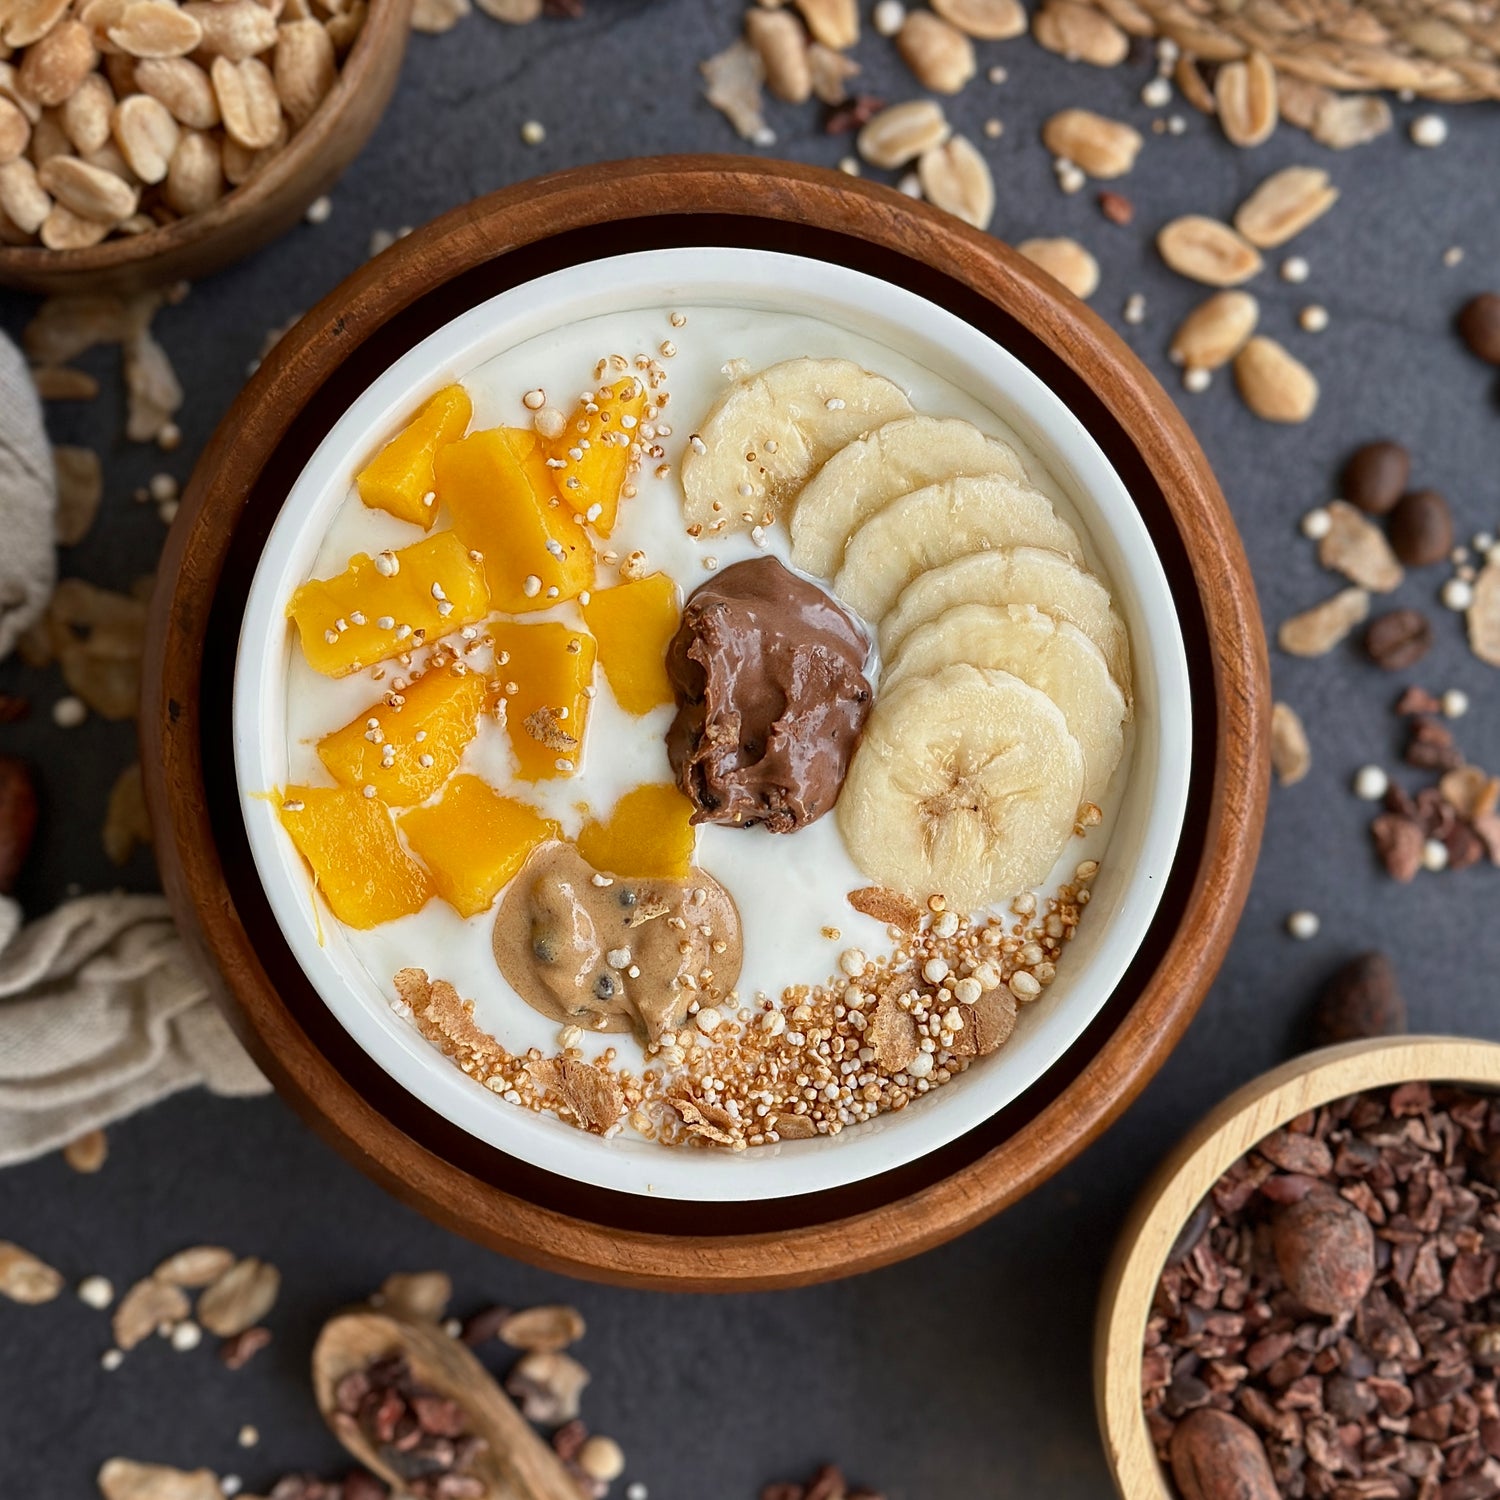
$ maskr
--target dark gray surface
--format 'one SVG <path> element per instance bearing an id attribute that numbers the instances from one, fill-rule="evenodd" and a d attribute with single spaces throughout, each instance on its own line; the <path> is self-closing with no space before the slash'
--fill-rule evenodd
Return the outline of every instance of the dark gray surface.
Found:
<path id="1" fill-rule="evenodd" d="M 1101 1266 L 1129 1200 L 1161 1153 L 1216 1099 L 1287 1053 L 1293 1023 L 1316 979 L 1350 953 L 1381 942 L 1395 954 L 1417 1027 L 1499 1037 L 1495 870 L 1391 884 L 1374 867 L 1348 777 L 1365 760 L 1393 763 L 1398 747 L 1388 705 L 1407 678 L 1472 694 L 1460 738 L 1476 761 L 1500 762 L 1500 706 L 1493 674 L 1466 653 L 1457 621 L 1434 606 L 1441 568 L 1408 580 L 1400 601 L 1432 606 L 1440 644 L 1416 673 L 1386 677 L 1346 650 L 1323 662 L 1274 661 L 1277 692 L 1305 711 L 1317 764 L 1305 784 L 1274 796 L 1264 854 L 1240 934 L 1207 1006 L 1166 1068 L 1114 1132 L 1031 1199 L 953 1246 L 853 1282 L 785 1295 L 678 1299 L 571 1284 L 479 1251 L 394 1203 L 321 1144 L 279 1103 L 179 1098 L 116 1130 L 104 1174 L 80 1179 L 55 1158 L 0 1175 L 0 1228 L 75 1277 L 102 1270 L 122 1287 L 178 1245 L 210 1239 L 274 1260 L 286 1274 L 273 1347 L 239 1375 L 153 1341 L 113 1375 L 99 1370 L 106 1321 L 68 1296 L 43 1309 L 0 1306 L 0 1496 L 84 1500 L 99 1461 L 114 1453 L 236 1472 L 253 1488 L 292 1466 L 332 1469 L 340 1455 L 313 1412 L 303 1372 L 317 1321 L 397 1268 L 449 1268 L 461 1310 L 487 1300 L 575 1299 L 589 1317 L 587 1419 L 625 1442 L 631 1469 L 659 1500 L 749 1500 L 760 1484 L 834 1456 L 902 1500 L 1004 1494 L 1099 1500 L 1109 1492 L 1090 1401 L 1091 1320 Z M 1290 247 L 1313 266 L 1303 288 L 1262 275 L 1263 327 L 1305 357 L 1323 380 L 1322 409 L 1305 428 L 1273 429 L 1249 417 L 1224 380 L 1184 403 L 1244 531 L 1267 619 L 1273 623 L 1333 591 L 1295 530 L 1298 516 L 1330 494 L 1340 459 L 1356 441 L 1390 432 L 1414 446 L 1417 478 L 1450 494 L 1464 535 L 1500 524 L 1500 434 L 1493 374 L 1464 354 L 1447 325 L 1464 296 L 1500 281 L 1500 111 L 1449 108 L 1450 143 L 1420 152 L 1400 133 L 1340 156 L 1285 128 L 1255 153 L 1236 152 L 1189 109 L 1183 138 L 1153 136 L 1123 189 L 1138 207 L 1130 229 L 1102 220 L 1091 193 L 1061 196 L 1036 132 L 1053 109 L 1081 103 L 1145 124 L 1146 57 L 1108 74 L 1066 64 L 1023 41 L 981 46 L 981 68 L 1003 60 L 1009 83 L 974 82 L 949 111 L 995 165 L 1003 236 L 1075 233 L 1105 267 L 1094 305 L 1115 322 L 1128 293 L 1144 292 L 1150 315 L 1127 338 L 1175 389 L 1163 352 L 1171 327 L 1200 294 L 1157 262 L 1150 236 L 1165 219 L 1190 210 L 1225 216 L 1265 172 L 1293 161 L 1328 165 L 1344 195 L 1334 212 Z M 671 0 L 625 5 L 593 0 L 586 20 L 508 31 L 477 15 L 443 39 L 415 38 L 398 96 L 367 151 L 336 191 L 334 215 L 201 287 L 157 324 L 189 391 L 183 450 L 171 459 L 122 443 L 112 355 L 90 356 L 110 394 L 94 407 L 52 409 L 55 439 L 92 442 L 105 453 L 108 491 L 101 525 L 63 561 L 67 572 L 118 585 L 151 567 L 162 537 L 153 508 L 131 505 L 129 491 L 163 466 L 184 476 L 269 329 L 312 303 L 362 260 L 372 229 L 419 222 L 481 191 L 576 162 L 671 150 L 736 148 L 728 127 L 697 98 L 696 62 L 732 36 L 739 6 Z M 119 883 L 97 847 L 106 790 L 132 750 L 128 725 L 55 731 L 47 713 L 57 681 L 7 663 L 0 688 L 34 695 L 40 712 L 0 738 L 45 766 L 46 831 L 22 894 L 35 913 L 65 892 Z M 773 107 L 783 155 L 833 165 L 849 143 L 818 134 L 811 111 Z M 887 42 L 869 34 L 859 48 L 870 90 L 895 100 L 913 93 Z M 1322 914 L 1322 935 L 1299 946 L 1280 930 L 1286 912 L 1306 905 Z M 1331 310 L 1331 329 L 1315 338 L 1296 330 L 1295 311 L 1315 299 Z M 18 331 L 30 304 L 0 296 L 0 325 Z M 534 117 L 549 129 L 540 149 L 521 146 L 517 127 Z M 235 1446 L 244 1421 L 264 1434 L 253 1451 Z M 149 887 L 150 861 L 140 855 L 125 879 Z M 998 143 L 980 134 L 991 115 L 1006 122 Z M 1451 244 L 1467 251 L 1456 269 L 1441 264 Z"/>

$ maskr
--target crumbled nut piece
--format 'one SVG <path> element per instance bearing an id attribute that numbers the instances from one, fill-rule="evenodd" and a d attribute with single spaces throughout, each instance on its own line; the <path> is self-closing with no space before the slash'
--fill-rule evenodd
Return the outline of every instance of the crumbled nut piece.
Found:
<path id="1" fill-rule="evenodd" d="M 15 1302 L 26 1304 L 39 1304 L 51 1301 L 62 1291 L 65 1281 L 61 1274 L 32 1254 L 12 1242 L 0 1240 L 0 1294 Z"/>
<path id="2" fill-rule="evenodd" d="M 91 1174 L 102 1169 L 108 1157 L 108 1140 L 104 1130 L 96 1129 L 84 1133 L 70 1142 L 63 1149 L 64 1159 L 73 1170 L 80 1173 Z"/>
<path id="3" fill-rule="evenodd" d="M 1352 582 L 1372 592 L 1385 593 L 1396 589 L 1404 579 L 1404 572 L 1382 530 L 1369 520 L 1355 507 L 1341 500 L 1334 500 L 1326 508 L 1331 525 L 1318 547 L 1319 562 L 1325 567 L 1340 572 Z"/>
<path id="4" fill-rule="evenodd" d="M 995 191 L 990 168 L 975 146 L 964 136 L 951 136 L 947 141 L 924 152 L 918 160 L 918 177 L 927 200 L 976 228 L 987 229 L 994 215 Z"/>
<path id="5" fill-rule="evenodd" d="M 280 1275 L 275 1267 L 254 1257 L 248 1257 L 239 1261 L 222 1274 L 198 1296 L 197 1320 L 211 1333 L 224 1338 L 232 1337 L 262 1320 L 274 1305 L 280 1290 Z"/>
<path id="6" fill-rule="evenodd" d="M 1233 365 L 1236 383 L 1242 398 L 1251 411 L 1266 421 L 1294 424 L 1306 421 L 1317 407 L 1320 386 L 1311 371 L 1275 340 L 1257 334 L 1249 340 L 1237 354 Z"/>
<path id="7" fill-rule="evenodd" d="M 1163 259 L 1176 272 L 1207 285 L 1222 287 L 1235 286 L 1255 275 L 1262 267 L 1263 261 L 1258 251 L 1226 225 L 1201 215 L 1188 215 L 1172 221 L 1157 234 L 1157 245 Z"/>
<path id="8" fill-rule="evenodd" d="M 705 96 L 710 104 L 724 114 L 741 137 L 751 143 L 762 146 L 772 144 L 775 138 L 764 117 L 761 89 L 765 70 L 759 55 L 749 43 L 741 39 L 699 65 L 705 81 Z"/>
<path id="9" fill-rule="evenodd" d="M 1472 586 L 1472 596 L 1467 608 L 1467 626 L 1470 648 L 1475 656 L 1493 666 L 1500 666 L 1500 559 L 1491 559 L 1479 573 Z"/>
<path id="10" fill-rule="evenodd" d="M 142 772 L 139 762 L 134 762 L 120 773 L 111 790 L 102 831 L 102 841 L 106 854 L 114 864 L 122 866 L 128 862 L 137 847 L 149 846 L 153 838 L 153 831 L 145 801 Z"/>
<path id="11" fill-rule="evenodd" d="M 581 1393 L 590 1381 L 589 1371 L 567 1354 L 557 1351 L 529 1352 L 515 1365 L 505 1380 L 505 1390 L 516 1399 L 527 1419 L 544 1426 L 557 1426 L 578 1418 Z"/>
<path id="12" fill-rule="evenodd" d="M 537 1306 L 509 1314 L 495 1329 L 495 1334 L 510 1347 L 533 1352 L 552 1352 L 564 1350 L 584 1337 L 586 1326 L 583 1318 L 576 1308 L 568 1305 L 555 1304 Z"/>
<path id="13" fill-rule="evenodd" d="M 897 38 L 897 47 L 903 59 L 924 88 L 942 94 L 955 94 L 973 77 L 977 66 L 972 42 L 962 31 L 931 11 L 916 10 L 909 13 Z"/>
<path id="14" fill-rule="evenodd" d="M 848 893 L 847 900 L 854 909 L 883 923 L 908 931 L 916 931 L 924 916 L 923 909 L 915 902 L 901 894 L 879 886 L 871 886 L 856 889 Z"/>
<path id="15" fill-rule="evenodd" d="M 1041 46 L 1070 60 L 1082 61 L 1098 67 L 1112 68 L 1124 61 L 1129 49 L 1129 37 L 1110 17 L 1079 0 L 1045 0 L 1043 6 L 1032 18 L 1033 37 Z"/>
<path id="16" fill-rule="evenodd" d="M 1306 776 L 1311 766 L 1311 755 L 1306 732 L 1299 715 L 1287 704 L 1278 702 L 1273 705 L 1272 720 L 1272 765 L 1280 785 L 1287 786 L 1295 784 Z"/>
<path id="17" fill-rule="evenodd" d="M 1339 198 L 1338 189 L 1332 186 L 1327 171 L 1305 167 L 1287 167 L 1266 178 L 1239 207 L 1234 218 L 1234 226 L 1250 243 L 1262 249 L 1278 248 L 1325 214 Z"/>
<path id="18" fill-rule="evenodd" d="M 1098 288 L 1100 270 L 1097 260 L 1085 247 L 1069 237 L 1025 239 L 1016 246 L 1020 254 L 1046 271 L 1080 299 L 1085 301 Z"/>
<path id="19" fill-rule="evenodd" d="M 1264 142 L 1274 131 L 1279 119 L 1277 76 L 1269 58 L 1263 52 L 1251 51 L 1245 59 L 1226 62 L 1219 68 L 1214 84 L 1214 97 L 1221 126 L 1231 142 L 1243 148 L 1251 148 Z"/>
<path id="20" fill-rule="evenodd" d="M 375 1304 L 411 1319 L 434 1323 L 441 1321 L 452 1295 L 452 1281 L 446 1272 L 434 1270 L 414 1273 L 393 1273 L 382 1282 Z"/>
<path id="21" fill-rule="evenodd" d="M 1133 127 L 1088 110 L 1072 108 L 1053 114 L 1043 125 L 1041 140 L 1053 156 L 1067 159 L 1095 179 L 1114 179 L 1131 171 L 1143 143 L 1143 137 Z"/>
<path id="22" fill-rule="evenodd" d="M 1277 633 L 1278 645 L 1290 654 L 1303 657 L 1317 657 L 1327 653 L 1369 616 L 1370 594 L 1362 588 L 1351 587 L 1316 606 L 1284 622 Z"/>
<path id="23" fill-rule="evenodd" d="M 106 1461 L 98 1473 L 97 1482 L 103 1500 L 221 1500 L 223 1492 L 216 1476 L 209 1470 L 182 1471 L 163 1465 L 142 1463 L 121 1458 L 113 1458 Z"/>
<path id="24" fill-rule="evenodd" d="M 1259 319 L 1259 303 L 1253 295 L 1240 290 L 1227 290 L 1213 294 L 1189 313 L 1176 330 L 1169 348 L 1169 358 L 1189 369 L 1215 370 L 1224 365 L 1238 353 L 1254 332 Z"/>
<path id="25" fill-rule="evenodd" d="M 54 467 L 57 485 L 56 539 L 61 546 L 72 546 L 83 540 L 93 525 L 103 493 L 102 469 L 98 455 L 93 449 L 75 446 L 60 446 L 53 449 Z"/>
<path id="26" fill-rule="evenodd" d="M 222 1246 L 200 1245 L 184 1249 L 170 1256 L 157 1267 L 152 1275 L 158 1280 L 181 1288 L 198 1289 L 211 1285 L 236 1262 L 233 1252 Z"/>
<path id="27" fill-rule="evenodd" d="M 139 1281 L 126 1292 L 117 1306 L 112 1321 L 115 1343 L 122 1350 L 129 1350 L 157 1331 L 161 1327 L 175 1324 L 190 1315 L 190 1303 L 180 1288 L 150 1276 Z"/>

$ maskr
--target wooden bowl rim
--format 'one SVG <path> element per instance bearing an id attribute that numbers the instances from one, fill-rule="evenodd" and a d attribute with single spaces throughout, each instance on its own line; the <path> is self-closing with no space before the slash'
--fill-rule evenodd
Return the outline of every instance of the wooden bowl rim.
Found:
<path id="1" fill-rule="evenodd" d="M 984 1220 L 1060 1168 L 1119 1115 L 1145 1084 L 1189 1022 L 1225 952 L 1248 889 L 1268 796 L 1270 690 L 1265 642 L 1248 566 L 1225 501 L 1186 423 L 1164 391 L 1112 329 L 1007 246 L 890 189 L 817 168 L 738 157 L 690 156 L 597 164 L 520 184 L 451 211 L 354 273 L 284 337 L 234 404 L 200 459 L 163 558 L 148 644 L 141 724 L 149 803 L 163 833 L 158 848 L 164 883 L 186 930 L 208 917 L 197 937 L 210 961 L 242 983 L 229 1017 L 296 1106 L 358 1164 L 450 1227 L 523 1259 L 584 1276 L 673 1289 L 727 1290 L 800 1284 L 869 1269 L 935 1246 Z M 1105 367 L 1115 375 L 1101 401 L 1152 476 L 1185 549 L 1208 630 L 1216 725 L 1204 842 L 1173 940 L 1126 1016 L 1074 1079 L 1018 1132 L 959 1170 L 871 1211 L 772 1233 L 683 1235 L 594 1223 L 505 1192 L 429 1151 L 370 1106 L 285 1013 L 224 891 L 208 819 L 195 718 L 204 620 L 228 542 L 201 539 L 208 504 L 239 514 L 255 483 L 244 456 L 275 444 L 324 378 L 388 320 L 458 276 L 514 250 L 616 222 L 710 213 L 805 225 L 931 266 L 1026 329 L 1081 381 Z"/>
<path id="2" fill-rule="evenodd" d="M 41 246 L 0 246 L 0 278 L 63 277 L 118 273 L 170 253 L 180 252 L 231 229 L 282 190 L 290 180 L 315 164 L 318 156 L 345 118 L 345 108 L 366 84 L 378 61 L 380 47 L 395 45 L 404 53 L 409 37 L 412 0 L 369 0 L 366 18 L 330 90 L 306 122 L 267 165 L 204 212 L 192 214 L 134 236 L 105 239 L 95 246 L 57 251 Z"/>
<path id="3" fill-rule="evenodd" d="M 1168 1154 L 1142 1189 L 1119 1236 L 1102 1287 L 1095 1332 L 1095 1397 L 1097 1418 L 1115 1486 L 1123 1500 L 1175 1500 L 1175 1493 L 1158 1463 L 1146 1424 L 1140 1391 L 1141 1352 L 1152 1299 L 1168 1254 L 1191 1213 L 1227 1168 L 1255 1144 L 1300 1115 L 1352 1094 L 1417 1081 L 1500 1088 L 1500 1043 L 1438 1034 L 1352 1041 L 1298 1056 L 1248 1082 L 1211 1109 Z"/>

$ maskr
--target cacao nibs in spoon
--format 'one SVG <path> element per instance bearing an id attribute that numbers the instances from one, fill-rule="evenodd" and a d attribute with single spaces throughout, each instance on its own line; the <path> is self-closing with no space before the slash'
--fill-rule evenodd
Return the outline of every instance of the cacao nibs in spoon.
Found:
<path id="1" fill-rule="evenodd" d="M 1394 508 L 1405 490 L 1410 477 L 1411 459 L 1406 448 L 1391 439 L 1366 443 L 1355 451 L 1346 464 L 1343 476 L 1343 495 L 1349 502 L 1368 514 L 1386 514 Z"/>
<path id="2" fill-rule="evenodd" d="M 1415 567 L 1432 565 L 1445 560 L 1453 549 L 1454 529 L 1451 511 L 1444 497 L 1435 490 L 1421 489 L 1404 494 L 1391 512 L 1388 523 L 1389 540 L 1397 556 L 1404 565 Z"/>

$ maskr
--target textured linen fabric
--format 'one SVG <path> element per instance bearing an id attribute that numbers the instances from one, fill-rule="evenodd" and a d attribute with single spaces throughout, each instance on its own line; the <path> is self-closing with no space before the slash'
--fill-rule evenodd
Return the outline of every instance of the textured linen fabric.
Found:
<path id="1" fill-rule="evenodd" d="M 84 896 L 25 926 L 14 902 L 0 898 L 0 1167 L 39 1155 L 180 1090 L 202 1083 L 218 1095 L 241 1096 L 265 1093 L 269 1087 L 226 1024 L 201 973 L 191 964 L 162 896 L 115 894 Z"/>
<path id="2" fill-rule="evenodd" d="M 23 358 L 13 343 L 0 333 L 0 537 L 5 538 L 0 548 L 0 660 L 8 655 L 23 632 L 39 616 L 52 592 L 56 568 L 54 536 L 56 496 L 53 462 L 36 391 Z"/>

